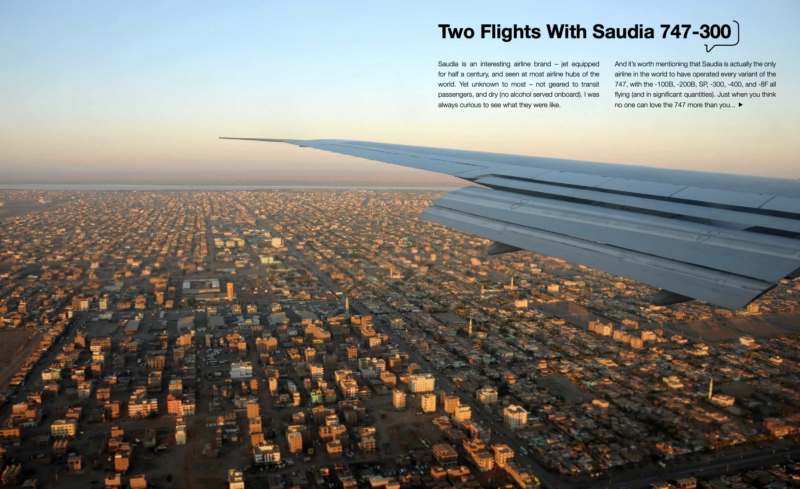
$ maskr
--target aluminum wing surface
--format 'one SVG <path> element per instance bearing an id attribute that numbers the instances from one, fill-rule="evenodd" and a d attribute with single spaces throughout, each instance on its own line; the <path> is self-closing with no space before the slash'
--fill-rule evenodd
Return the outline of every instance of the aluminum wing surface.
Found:
<path id="1" fill-rule="evenodd" d="M 662 288 L 655 302 L 668 304 L 696 298 L 729 309 L 742 308 L 784 279 L 800 276 L 800 181 L 793 180 L 642 167 L 525 156 L 341 140 L 309 140 L 224 138 L 288 143 L 393 164 L 452 175 L 481 185 L 459 189 L 441 198 L 421 214 L 422 218 L 496 241 L 489 251 L 495 253 L 526 249 Z"/>

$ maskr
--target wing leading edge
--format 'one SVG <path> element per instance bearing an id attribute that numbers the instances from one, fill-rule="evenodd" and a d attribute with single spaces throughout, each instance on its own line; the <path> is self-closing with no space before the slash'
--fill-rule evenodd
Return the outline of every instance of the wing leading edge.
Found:
<path id="1" fill-rule="evenodd" d="M 662 289 L 655 301 L 669 304 L 694 298 L 731 309 L 742 308 L 786 278 L 800 276 L 800 182 L 791 180 L 653 168 L 569 160 L 341 140 L 307 140 L 240 138 L 220 138 L 286 143 L 455 176 L 483 186 L 468 187 L 446 194 L 421 214 L 421 218 L 496 241 L 488 252 L 494 254 L 525 249 L 628 278 Z"/>

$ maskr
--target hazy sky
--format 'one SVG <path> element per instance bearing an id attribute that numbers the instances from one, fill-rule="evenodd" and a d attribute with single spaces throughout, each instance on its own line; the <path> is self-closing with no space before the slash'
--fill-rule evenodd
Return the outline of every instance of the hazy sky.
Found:
<path id="1" fill-rule="evenodd" d="M 1 182 L 77 180 L 263 182 L 273 180 L 451 182 L 447 177 L 284 145 L 217 140 L 217 136 L 354 139 L 623 163 L 800 178 L 799 41 L 800 1 L 537 2 L 430 2 L 209 2 L 7 1 L 0 2 L 0 156 Z M 625 111 L 613 108 L 613 64 L 615 60 L 777 61 L 778 99 L 745 101 L 742 108 L 723 112 L 711 110 Z M 591 103 L 567 101 L 561 110 L 437 110 L 437 61 L 591 60 L 602 61 L 602 98 Z M 639 23 L 657 28 L 662 23 L 730 23 L 741 22 L 741 43 L 735 47 L 718 47 L 706 55 L 702 39 L 594 40 L 442 40 L 438 23 L 479 29 L 481 23 L 519 24 L 578 23 L 590 29 L 596 23 L 625 28 Z"/>

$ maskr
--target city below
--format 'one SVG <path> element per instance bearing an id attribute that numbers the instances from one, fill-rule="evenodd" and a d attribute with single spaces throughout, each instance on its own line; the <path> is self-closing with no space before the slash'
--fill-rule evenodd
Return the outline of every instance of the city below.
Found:
<path id="1" fill-rule="evenodd" d="M 800 279 L 785 280 L 743 310 L 726 310 L 695 301 L 669 306 L 653 306 L 654 287 L 527 251 L 488 256 L 489 241 L 418 219 L 420 212 L 445 193 L 440 189 L 198 189 L 82 190 L 21 188 L 0 190 L 0 484 L 23 488 L 371 489 L 451 488 L 586 489 L 783 489 L 800 486 L 800 298 Z"/>

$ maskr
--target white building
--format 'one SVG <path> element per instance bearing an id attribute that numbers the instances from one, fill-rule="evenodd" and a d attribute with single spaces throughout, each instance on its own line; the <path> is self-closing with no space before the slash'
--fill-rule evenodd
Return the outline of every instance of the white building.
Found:
<path id="1" fill-rule="evenodd" d="M 496 403 L 498 399 L 498 395 L 497 390 L 491 387 L 485 387 L 476 391 L 476 397 L 478 401 L 483 404 L 492 404 Z"/>
<path id="2" fill-rule="evenodd" d="M 343 397 L 347 400 L 352 400 L 358 398 L 359 390 L 358 384 L 355 380 L 349 379 L 341 379 L 338 385 L 341 393 Z"/>
<path id="3" fill-rule="evenodd" d="M 429 373 L 409 376 L 409 390 L 413 393 L 420 393 L 431 392 L 434 390 L 435 380 L 434 376 Z"/>
<path id="4" fill-rule="evenodd" d="M 677 376 L 671 376 L 667 377 L 663 377 L 662 380 L 670 389 L 674 389 L 676 390 L 684 388 L 684 384 L 681 381 Z"/>
<path id="5" fill-rule="evenodd" d="M 471 407 L 468 405 L 459 405 L 455 410 L 452 416 L 454 422 L 458 425 L 462 425 L 466 421 L 471 419 Z"/>
<path id="6" fill-rule="evenodd" d="M 231 379 L 240 379 L 251 378 L 253 375 L 252 365 L 248 362 L 237 362 L 231 364 L 231 371 L 230 375 Z"/>
<path id="7" fill-rule="evenodd" d="M 755 340 L 753 337 L 749 336 L 743 336 L 739 338 L 740 343 L 743 345 L 747 347 L 751 347 L 755 346 Z"/>
<path id="8" fill-rule="evenodd" d="M 424 413 L 431 413 L 436 411 L 436 396 L 431 393 L 421 395 L 421 408 Z"/>
<path id="9" fill-rule="evenodd" d="M 393 392 L 393 406 L 398 410 L 406 408 L 407 404 L 407 396 L 405 392 L 395 389 Z"/>
<path id="10" fill-rule="evenodd" d="M 727 395 L 718 394 L 712 396 L 711 399 L 712 404 L 716 405 L 720 407 L 732 407 L 735 402 L 735 398 L 731 396 Z"/>
<path id="11" fill-rule="evenodd" d="M 245 485 L 242 471 L 234 469 L 229 469 L 228 474 L 228 479 L 229 489 L 245 489 Z"/>
<path id="12" fill-rule="evenodd" d="M 589 324 L 589 330 L 603 336 L 611 336 L 613 332 L 613 326 L 611 323 L 607 324 L 604 324 L 600 321 L 591 321 Z"/>
<path id="13" fill-rule="evenodd" d="M 253 453 L 254 459 L 254 463 L 259 464 L 276 464 L 280 463 L 281 457 L 280 450 L 277 444 L 270 442 L 260 442 L 254 449 Z"/>
<path id="14" fill-rule="evenodd" d="M 323 380 L 324 376 L 324 366 L 317 364 L 312 364 L 310 368 L 310 373 L 311 377 L 314 382 L 321 380 Z"/>
<path id="15" fill-rule="evenodd" d="M 510 430 L 517 430 L 525 427 L 527 423 L 528 412 L 520 406 L 511 404 L 504 409 L 504 423 Z"/>
<path id="16" fill-rule="evenodd" d="M 176 423 L 175 442 L 176 445 L 185 445 L 187 440 L 187 435 L 186 426 L 182 419 L 178 419 Z"/>
<path id="17" fill-rule="evenodd" d="M 66 420 L 61 419 L 54 421 L 51 425 L 51 435 L 55 438 L 72 438 L 76 436 L 77 430 L 77 422 L 73 420 Z"/>

